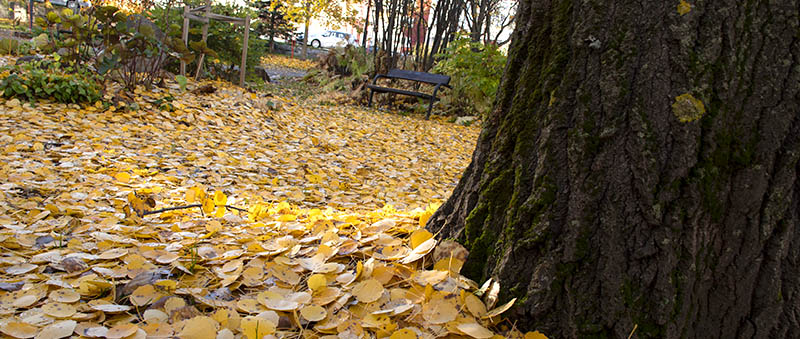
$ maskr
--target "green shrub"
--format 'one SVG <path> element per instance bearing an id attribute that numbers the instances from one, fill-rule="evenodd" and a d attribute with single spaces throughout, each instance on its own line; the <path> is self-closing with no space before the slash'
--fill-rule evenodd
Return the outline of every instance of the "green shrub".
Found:
<path id="1" fill-rule="evenodd" d="M 15 97 L 31 101 L 39 99 L 52 99 L 58 102 L 69 103 L 95 102 L 102 97 L 103 86 L 100 78 L 91 72 L 80 67 L 70 66 L 63 67 L 58 59 L 52 60 L 46 59 L 41 61 L 36 61 L 20 65 L 7 66 L 0 69 L 0 93 L 7 98 Z"/>
<path id="2" fill-rule="evenodd" d="M 4 38 L 0 40 L 0 55 L 24 55 L 29 53 L 31 48 L 31 43 L 10 38 Z"/>
<path id="3" fill-rule="evenodd" d="M 165 35 L 159 28 L 143 15 L 127 12 L 113 6 L 102 6 L 98 5 L 76 12 L 66 8 L 50 11 L 42 18 L 37 18 L 37 22 L 43 33 L 35 38 L 37 48 L 46 53 L 58 52 L 68 61 L 78 66 L 92 68 L 102 75 L 110 74 L 115 76 L 131 91 L 138 85 L 150 86 L 163 76 L 162 68 L 172 56 L 189 62 L 193 57 L 192 53 L 185 47 L 180 38 Z"/>
<path id="4" fill-rule="evenodd" d="M 476 115 L 483 116 L 491 110 L 499 83 L 506 61 L 506 56 L 494 45 L 485 45 L 481 43 L 473 42 L 467 37 L 461 36 L 450 44 L 444 53 L 438 56 L 442 59 L 433 67 L 432 72 L 450 75 L 452 91 L 443 90 L 442 104 L 449 112 L 458 115 Z"/>
<path id="5" fill-rule="evenodd" d="M 17 54 L 20 45 L 18 40 L 9 38 L 0 39 L 0 54 L 6 55 Z"/>

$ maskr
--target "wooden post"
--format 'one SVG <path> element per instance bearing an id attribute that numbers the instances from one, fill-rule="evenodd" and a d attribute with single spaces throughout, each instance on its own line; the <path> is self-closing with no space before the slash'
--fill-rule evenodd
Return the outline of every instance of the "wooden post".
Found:
<path id="1" fill-rule="evenodd" d="M 188 48 L 188 37 L 190 22 L 190 20 L 188 16 L 189 12 L 189 5 L 185 6 L 184 7 L 183 19 L 182 36 L 182 40 L 185 46 Z M 180 73 L 182 76 L 186 76 L 186 62 L 181 59 L 180 69 Z"/>
<path id="2" fill-rule="evenodd" d="M 207 39 L 210 21 L 209 16 L 211 9 L 211 0 L 206 0 L 205 17 L 206 21 L 202 29 L 202 41 L 207 44 Z M 205 54 L 201 54 L 198 63 L 197 69 L 195 73 L 195 81 L 199 80 L 200 71 L 201 71 L 203 64 Z"/>
<path id="3" fill-rule="evenodd" d="M 35 15 L 34 10 L 35 12 L 34 4 L 34 0 L 30 0 L 28 3 L 28 10 L 29 28 L 31 32 L 33 32 L 34 16 Z"/>
<path id="4" fill-rule="evenodd" d="M 246 61 L 248 49 L 249 32 L 250 24 L 250 19 L 249 14 L 245 16 L 244 27 L 244 34 L 243 43 L 242 56 L 240 70 L 240 79 L 239 83 L 240 87 L 244 87 L 245 78 L 246 72 Z"/>

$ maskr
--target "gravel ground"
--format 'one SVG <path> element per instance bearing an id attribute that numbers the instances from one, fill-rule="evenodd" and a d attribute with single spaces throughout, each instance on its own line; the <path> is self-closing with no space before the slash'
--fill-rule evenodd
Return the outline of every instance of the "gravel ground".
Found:
<path id="1" fill-rule="evenodd" d="M 277 67 L 273 65 L 264 65 L 264 66 L 272 81 L 282 81 L 288 79 L 295 78 L 301 78 L 305 76 L 307 72 L 300 70 L 293 69 L 287 68 Z M 298 80 L 294 79 L 292 80 Z"/>

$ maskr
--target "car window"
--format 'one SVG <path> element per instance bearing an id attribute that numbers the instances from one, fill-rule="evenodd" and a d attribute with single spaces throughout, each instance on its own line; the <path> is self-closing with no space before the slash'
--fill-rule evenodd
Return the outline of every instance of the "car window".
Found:
<path id="1" fill-rule="evenodd" d="M 325 33 L 321 35 L 324 37 L 329 37 L 331 33 L 329 32 L 325 32 Z"/>

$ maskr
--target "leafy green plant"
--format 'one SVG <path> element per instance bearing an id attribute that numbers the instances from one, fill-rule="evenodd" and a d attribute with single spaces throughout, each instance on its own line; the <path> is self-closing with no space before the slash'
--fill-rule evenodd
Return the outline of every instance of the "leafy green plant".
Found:
<path id="1" fill-rule="evenodd" d="M 0 93 L 7 98 L 15 97 L 33 101 L 40 99 L 51 99 L 64 103 L 78 103 L 87 102 L 91 103 L 101 99 L 103 90 L 102 81 L 98 76 L 84 68 L 71 65 L 63 66 L 57 56 L 56 58 L 32 62 L 20 65 L 7 66 L 0 69 Z"/>
<path id="2" fill-rule="evenodd" d="M 0 54 L 6 55 L 13 54 L 18 54 L 19 45 L 20 45 L 18 40 L 9 38 L 2 38 L 4 39 L 0 39 Z"/>
<path id="3" fill-rule="evenodd" d="M 68 8 L 49 12 L 42 18 L 36 19 L 44 34 L 36 37 L 36 47 L 45 52 L 59 52 L 68 60 L 80 65 L 95 69 L 101 75 L 111 74 L 121 81 L 127 89 L 131 90 L 138 85 L 150 86 L 163 75 L 162 68 L 172 57 L 189 62 L 195 57 L 179 38 L 164 34 L 161 29 L 143 15 L 125 11 L 113 6 L 104 6 L 96 5 L 75 13 Z M 155 6 L 152 0 L 142 1 L 144 8 Z M 167 0 L 165 13 L 168 13 L 174 0 Z"/>
<path id="4" fill-rule="evenodd" d="M 491 109 L 506 61 L 506 56 L 494 45 L 485 45 L 481 43 L 473 42 L 466 36 L 461 36 L 451 43 L 443 54 L 439 55 L 440 60 L 433 68 L 431 72 L 450 75 L 452 90 L 443 92 L 442 105 L 451 113 L 459 115 L 478 115 L 482 116 L 488 113 Z"/>
<path id="5" fill-rule="evenodd" d="M 181 91 L 185 91 L 188 83 L 188 79 L 185 76 L 181 75 L 176 75 L 175 77 L 175 81 L 177 82 L 180 87 Z"/>
<path id="6" fill-rule="evenodd" d="M 163 75 L 162 70 L 171 56 L 187 62 L 193 60 L 194 56 L 179 38 L 168 36 L 143 15 L 126 13 L 112 6 L 106 6 L 98 9 L 96 16 L 101 22 L 112 22 L 114 25 L 106 25 L 101 29 L 105 51 L 100 56 L 100 66 L 97 70 L 101 72 L 113 70 L 121 79 L 126 88 L 131 89 L 138 85 L 149 87 Z"/>
<path id="7" fill-rule="evenodd" d="M 44 36 L 40 35 L 35 38 L 35 47 L 45 53 L 60 52 L 65 59 L 80 64 L 84 64 L 90 61 L 94 55 L 97 48 L 97 40 L 99 36 L 99 21 L 92 15 L 95 11 L 94 7 L 85 13 L 75 12 L 68 8 L 63 8 L 59 10 L 50 10 L 45 16 L 36 18 L 37 26 Z"/>

